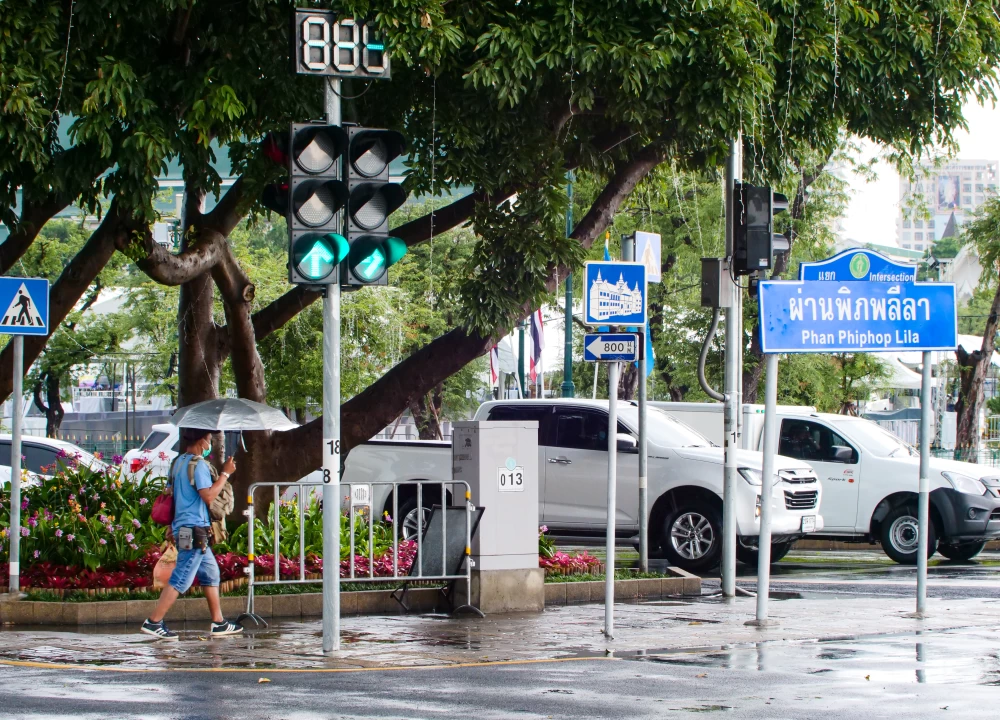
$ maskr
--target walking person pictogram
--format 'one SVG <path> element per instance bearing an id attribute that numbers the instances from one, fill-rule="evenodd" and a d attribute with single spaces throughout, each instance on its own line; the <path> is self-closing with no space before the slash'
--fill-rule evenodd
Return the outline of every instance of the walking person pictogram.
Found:
<path id="1" fill-rule="evenodd" d="M 20 311 L 15 321 L 15 324 L 20 325 L 28 325 L 32 324 L 32 320 L 30 312 L 31 302 L 31 298 L 25 293 L 19 290 L 18 292 L 17 303 L 20 307 Z"/>

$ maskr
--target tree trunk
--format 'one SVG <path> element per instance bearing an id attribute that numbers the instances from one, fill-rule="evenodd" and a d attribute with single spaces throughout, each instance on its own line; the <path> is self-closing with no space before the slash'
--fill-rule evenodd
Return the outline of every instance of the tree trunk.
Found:
<path id="1" fill-rule="evenodd" d="M 61 423 L 65 414 L 61 404 L 60 393 L 60 378 L 55 373 L 45 372 L 41 376 L 33 388 L 34 404 L 46 417 L 46 437 L 57 438 Z M 42 391 L 44 387 L 46 399 L 42 400 Z"/>
<path id="2" fill-rule="evenodd" d="M 624 363 L 620 375 L 618 391 L 619 399 L 627 401 L 631 401 L 636 399 L 639 378 L 637 366 L 633 363 Z"/>
<path id="3" fill-rule="evenodd" d="M 984 384 L 995 347 L 995 337 L 1000 316 L 1000 284 L 998 284 L 984 331 L 981 349 L 969 353 L 960 345 L 956 351 L 960 376 L 960 387 L 956 410 L 957 421 L 955 459 L 976 461 L 976 453 L 971 451 L 969 459 L 961 456 L 971 450 L 978 450 L 980 437 L 978 430 L 978 417 L 983 398 Z"/>
<path id="4" fill-rule="evenodd" d="M 440 411 L 443 400 L 443 385 L 438 383 L 432 391 L 415 399 L 408 405 L 417 428 L 419 440 L 438 440 L 443 439 L 440 417 Z"/>

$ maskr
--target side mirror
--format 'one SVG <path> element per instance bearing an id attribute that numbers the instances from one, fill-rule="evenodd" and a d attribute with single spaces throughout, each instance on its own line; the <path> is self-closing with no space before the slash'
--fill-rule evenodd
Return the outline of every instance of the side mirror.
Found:
<path id="1" fill-rule="evenodd" d="M 854 452 L 853 448 L 846 446 L 833 446 L 831 449 L 831 457 L 830 461 L 840 463 L 851 464 L 855 462 Z"/>
<path id="2" fill-rule="evenodd" d="M 632 436 L 625 433 L 617 433 L 616 437 L 617 443 L 617 448 L 618 452 L 627 453 L 638 453 L 638 441 Z"/>

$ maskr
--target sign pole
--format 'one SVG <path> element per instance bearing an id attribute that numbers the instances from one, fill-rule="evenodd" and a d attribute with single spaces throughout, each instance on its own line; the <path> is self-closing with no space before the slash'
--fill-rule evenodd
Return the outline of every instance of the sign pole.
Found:
<path id="1" fill-rule="evenodd" d="M 323 482 L 322 495 L 323 511 L 322 634 L 323 653 L 329 654 L 340 650 L 340 425 L 340 334 L 341 292 L 339 271 L 336 271 L 323 299 Z M 341 124 L 340 78 L 327 78 L 324 87 L 324 98 L 328 124 L 335 125 Z"/>
<path id="2" fill-rule="evenodd" d="M 761 484 L 761 511 L 758 550 L 758 562 L 756 612 L 756 620 L 751 623 L 758 626 L 772 625 L 774 621 L 769 621 L 767 608 L 769 592 L 771 553 L 772 494 L 775 456 L 777 452 L 777 429 L 776 406 L 778 366 L 778 354 L 769 354 L 764 357 L 766 363 L 764 439 Z"/>
<path id="3" fill-rule="evenodd" d="M 647 515 L 648 501 L 646 422 L 646 379 L 645 334 L 647 328 L 643 327 L 643 332 L 639 337 L 639 358 L 637 362 L 638 381 L 638 487 L 639 541 L 639 563 L 641 572 L 648 572 L 648 519 Z M 621 250 L 622 260 L 626 262 L 635 262 L 636 246 L 636 235 L 628 236 L 623 235 L 621 241 Z"/>
<path id="4" fill-rule="evenodd" d="M 929 531 L 929 476 L 930 472 L 929 461 L 929 448 L 931 421 L 931 379 L 932 352 L 924 351 L 922 357 L 923 361 L 921 391 L 921 410 L 919 452 L 920 452 L 918 498 L 918 540 L 917 563 L 917 587 L 916 614 L 922 617 L 926 610 L 926 602 Z"/>
<path id="5" fill-rule="evenodd" d="M 736 498 L 737 464 L 734 452 L 738 445 L 740 402 L 741 394 L 739 384 L 741 380 L 739 373 L 742 345 L 742 294 L 737 286 L 734 290 L 732 305 L 726 310 L 724 439 L 723 528 L 721 574 L 722 593 L 724 597 L 734 597 L 736 593 L 735 575 L 736 569 Z M 741 135 L 737 134 L 736 138 L 730 141 L 729 147 L 730 151 L 726 169 L 725 221 L 726 253 L 731 268 L 735 251 L 734 247 L 733 224 L 736 211 L 734 192 L 742 174 Z M 731 277 L 723 282 L 734 282 Z"/>
<path id="6" fill-rule="evenodd" d="M 21 467 L 23 372 L 23 335 L 15 335 L 12 340 L 13 344 L 13 389 L 11 397 L 12 409 L 11 474 L 9 560 L 9 590 L 11 594 L 20 592 L 19 563 L 21 492 Z"/>
<path id="7" fill-rule="evenodd" d="M 604 633 L 607 640 L 614 640 L 614 617 L 616 514 L 617 444 L 618 362 L 613 362 L 608 365 L 609 374 L 608 462 L 607 511 L 606 546 L 605 618 Z"/>

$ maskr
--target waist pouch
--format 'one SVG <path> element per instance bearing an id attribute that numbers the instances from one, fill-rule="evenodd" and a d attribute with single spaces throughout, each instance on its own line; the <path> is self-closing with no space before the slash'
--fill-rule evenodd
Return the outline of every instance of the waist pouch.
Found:
<path id="1" fill-rule="evenodd" d="M 183 550 L 191 549 L 194 547 L 200 548 L 203 552 L 213 544 L 213 539 L 210 527 L 183 527 L 179 529 L 178 538 L 178 549 Z"/>

